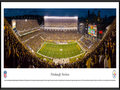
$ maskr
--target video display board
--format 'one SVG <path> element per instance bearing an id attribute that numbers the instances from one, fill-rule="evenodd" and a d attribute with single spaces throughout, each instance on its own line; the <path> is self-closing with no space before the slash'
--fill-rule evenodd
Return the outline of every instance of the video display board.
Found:
<path id="1" fill-rule="evenodd" d="M 88 27 L 88 33 L 89 35 L 97 37 L 97 25 L 93 25 L 89 24 Z"/>

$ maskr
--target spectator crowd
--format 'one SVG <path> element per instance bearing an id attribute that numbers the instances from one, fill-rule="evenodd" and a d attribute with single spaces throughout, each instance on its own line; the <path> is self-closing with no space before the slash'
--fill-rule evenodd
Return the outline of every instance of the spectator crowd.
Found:
<path id="1" fill-rule="evenodd" d="M 116 66 L 116 24 L 114 19 L 113 23 L 110 26 L 110 27 L 99 43 L 97 47 L 90 53 L 89 53 L 81 60 L 82 59 L 75 61 L 77 62 L 72 63 L 62 64 L 56 64 L 52 62 L 45 62 L 44 60 L 40 60 L 44 58 L 43 57 L 39 58 L 35 55 L 21 42 L 20 38 L 17 37 L 9 24 L 5 18 L 4 23 L 4 67 L 7 68 L 115 68 Z M 71 36 L 66 37 L 66 34 L 65 32 L 61 32 L 64 34 L 63 37 L 59 37 L 60 35 L 60 34 L 56 32 L 52 33 L 51 31 L 47 31 L 47 33 L 48 34 L 44 33 L 49 36 L 47 37 L 45 38 L 50 39 L 52 38 L 48 35 L 51 35 L 58 38 L 59 39 L 63 38 L 64 39 L 70 39 L 67 37 L 73 38 L 70 32 L 67 33 Z M 34 46 L 32 44 L 36 44 L 39 46 L 35 46 L 36 47 L 40 47 L 40 44 L 37 42 L 43 42 L 43 39 L 39 36 L 35 38 L 33 38 L 28 42 L 25 44 L 28 45 L 29 43 L 30 47 L 34 48 Z M 81 37 L 79 36 L 75 36 L 77 38 Z M 36 51 L 39 48 L 35 48 Z M 22 22 L 21 24 L 23 24 Z M 74 34 L 73 36 L 74 38 Z M 31 35 L 32 37 L 32 34 Z"/>

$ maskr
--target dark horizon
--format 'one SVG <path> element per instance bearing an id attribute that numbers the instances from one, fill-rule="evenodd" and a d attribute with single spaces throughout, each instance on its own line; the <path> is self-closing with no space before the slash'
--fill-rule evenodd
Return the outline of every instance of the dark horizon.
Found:
<path id="1" fill-rule="evenodd" d="M 82 9 L 84 8 L 80 9 L 69 9 L 71 8 L 67 9 L 62 8 L 58 9 L 11 9 L 5 8 L 4 11 L 4 16 L 6 17 L 19 16 L 28 15 L 32 15 L 47 16 L 78 16 L 79 18 L 82 17 L 87 17 L 88 15 L 88 10 L 89 10 L 91 15 L 94 11 L 95 15 L 99 16 L 98 15 L 98 11 L 100 11 L 100 15 L 102 18 L 106 16 L 108 17 L 111 16 L 116 16 L 116 9 L 112 8 L 105 9 Z"/>

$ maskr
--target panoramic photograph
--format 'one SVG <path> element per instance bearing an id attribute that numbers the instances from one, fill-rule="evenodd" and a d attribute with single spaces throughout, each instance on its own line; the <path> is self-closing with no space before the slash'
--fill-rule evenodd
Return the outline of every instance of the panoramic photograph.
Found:
<path id="1" fill-rule="evenodd" d="M 85 8 L 87 9 L 81 8 L 34 8 L 36 9 L 28 8 L 5 8 L 4 11 L 4 68 L 116 68 L 116 9 L 114 8 Z"/>

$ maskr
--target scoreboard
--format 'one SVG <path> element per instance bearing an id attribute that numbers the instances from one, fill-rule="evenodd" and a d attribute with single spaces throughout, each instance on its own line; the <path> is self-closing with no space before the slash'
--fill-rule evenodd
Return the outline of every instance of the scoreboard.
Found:
<path id="1" fill-rule="evenodd" d="M 97 25 L 93 25 L 89 24 L 88 27 L 88 33 L 89 35 L 97 37 Z"/>

